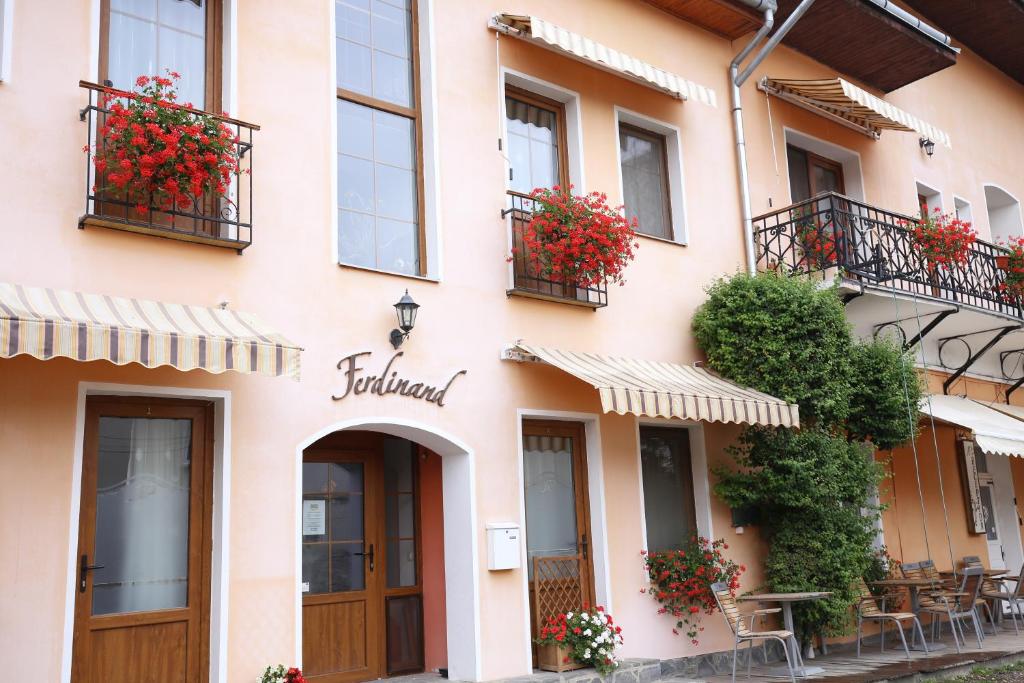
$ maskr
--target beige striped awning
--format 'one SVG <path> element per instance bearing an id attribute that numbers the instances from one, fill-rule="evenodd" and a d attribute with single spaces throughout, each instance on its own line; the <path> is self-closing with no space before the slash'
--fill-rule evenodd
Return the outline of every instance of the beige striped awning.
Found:
<path id="1" fill-rule="evenodd" d="M 251 315 L 233 310 L 162 302 L 0 283 L 0 359 L 25 354 L 44 360 L 61 357 L 82 361 L 105 360 L 118 365 L 138 363 L 146 367 L 171 366 L 183 371 L 202 369 L 212 373 L 231 371 L 298 378 L 301 349 Z"/>
<path id="2" fill-rule="evenodd" d="M 611 357 L 535 346 L 519 341 L 506 350 L 505 357 L 511 360 L 543 362 L 555 366 L 598 389 L 604 411 L 642 416 L 676 418 L 701 421 L 791 427 L 799 426 L 798 406 L 726 380 L 702 368 L 674 363 Z"/>
<path id="3" fill-rule="evenodd" d="M 810 80 L 784 79 L 765 77 L 758 86 L 768 93 L 854 128 L 873 137 L 878 137 L 883 129 L 917 133 L 951 149 L 950 136 L 942 130 L 858 87 L 841 78 Z"/>
<path id="4" fill-rule="evenodd" d="M 661 69 L 641 60 L 613 49 L 586 37 L 563 28 L 536 16 L 517 15 L 508 13 L 500 13 L 493 16 L 488 23 L 490 28 L 501 33 L 532 42 L 543 48 L 558 52 L 566 56 L 668 94 L 680 100 L 694 99 L 713 107 L 717 106 L 715 91 L 686 79 L 680 75 Z"/>

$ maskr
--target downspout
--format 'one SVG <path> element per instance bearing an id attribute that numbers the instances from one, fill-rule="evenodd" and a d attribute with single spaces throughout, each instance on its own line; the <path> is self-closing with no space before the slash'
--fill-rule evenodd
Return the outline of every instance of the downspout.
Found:
<path id="1" fill-rule="evenodd" d="M 814 0 L 802 0 L 776 32 L 771 36 L 746 68 L 740 73 L 740 65 L 754 50 L 758 48 L 772 30 L 774 23 L 774 13 L 777 8 L 776 0 L 739 0 L 744 4 L 758 10 L 764 10 L 764 23 L 751 40 L 731 62 L 729 68 L 729 80 L 739 182 L 747 269 L 750 274 L 756 274 L 756 259 L 746 153 L 740 88 L 758 66 L 777 45 L 814 2 Z"/>

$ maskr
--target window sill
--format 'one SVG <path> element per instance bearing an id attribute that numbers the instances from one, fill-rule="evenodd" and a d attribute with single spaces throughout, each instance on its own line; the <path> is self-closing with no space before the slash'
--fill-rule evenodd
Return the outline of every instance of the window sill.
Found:
<path id="1" fill-rule="evenodd" d="M 639 232 L 636 232 L 637 237 L 678 247 L 686 247 L 687 243 L 674 240 L 651 235 Z"/>
<path id="2" fill-rule="evenodd" d="M 84 215 L 79 220 L 79 230 L 88 227 L 97 227 L 154 236 L 179 241 L 188 242 L 233 249 L 239 254 L 252 243 L 246 241 L 187 232 L 157 225 L 130 222 L 122 219 L 92 215 Z"/>
<path id="3" fill-rule="evenodd" d="M 517 297 L 538 300 L 590 309 L 595 311 L 605 305 L 599 303 L 549 295 L 522 289 L 513 288 L 506 290 L 507 297 Z"/>
<path id="4" fill-rule="evenodd" d="M 342 269 L 359 271 L 387 276 L 409 279 L 430 283 L 439 284 L 441 279 L 434 277 L 403 273 L 343 263 L 339 262 L 337 265 Z"/>

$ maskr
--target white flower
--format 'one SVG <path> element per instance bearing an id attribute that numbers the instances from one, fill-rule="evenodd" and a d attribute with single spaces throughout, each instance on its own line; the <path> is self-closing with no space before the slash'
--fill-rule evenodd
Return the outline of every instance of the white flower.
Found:
<path id="1" fill-rule="evenodd" d="M 589 615 L 585 612 L 584 612 L 580 614 L 580 619 L 583 621 L 589 621 Z"/>
<path id="2" fill-rule="evenodd" d="M 587 628 L 589 629 L 584 630 L 583 635 L 588 637 L 592 635 L 592 633 L 591 629 Z"/>
<path id="3" fill-rule="evenodd" d="M 571 619 L 574 615 L 573 612 L 569 612 L 565 614 L 567 619 Z"/>
<path id="4" fill-rule="evenodd" d="M 589 658 L 591 655 L 591 653 L 589 649 L 588 649 L 583 653 L 583 657 L 585 658 Z"/>

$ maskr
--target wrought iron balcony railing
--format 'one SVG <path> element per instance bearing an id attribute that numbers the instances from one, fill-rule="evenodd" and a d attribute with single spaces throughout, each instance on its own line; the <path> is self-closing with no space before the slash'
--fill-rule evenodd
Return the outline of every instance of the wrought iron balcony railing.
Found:
<path id="1" fill-rule="evenodd" d="M 1001 247 L 978 239 L 970 249 L 964 265 L 937 266 L 924 257 L 913 235 L 916 218 L 880 209 L 836 193 L 822 193 L 810 199 L 755 218 L 754 226 L 759 268 L 779 270 L 787 273 L 818 274 L 825 279 L 839 272 L 845 277 L 897 291 L 955 303 L 1019 318 L 1023 317 L 1020 298 L 1005 291 L 1005 273 L 996 260 L 1010 253 Z"/>
<path id="2" fill-rule="evenodd" d="M 511 218 L 513 288 L 506 291 L 509 296 L 517 295 L 557 301 L 595 308 L 607 306 L 607 284 L 602 282 L 598 285 L 582 286 L 571 282 L 555 281 L 533 271 L 523 239 L 523 234 L 533 215 L 533 202 L 529 196 L 509 191 L 508 196 L 508 208 L 503 213 Z"/>
<path id="3" fill-rule="evenodd" d="M 259 126 L 224 116 L 182 107 L 191 117 L 211 117 L 232 131 L 240 170 L 235 174 L 224 196 L 190 195 L 166 205 L 156 202 L 153 196 L 141 202 L 129 198 L 126 192 L 113 189 L 97 171 L 93 159 L 97 145 L 102 146 L 101 132 L 105 127 L 114 102 L 127 103 L 132 93 L 81 80 L 79 85 L 88 92 L 88 105 L 79 112 L 80 119 L 87 124 L 85 208 L 78 227 L 96 226 L 136 232 L 236 249 L 240 253 L 252 243 L 252 195 L 253 133 Z"/>

